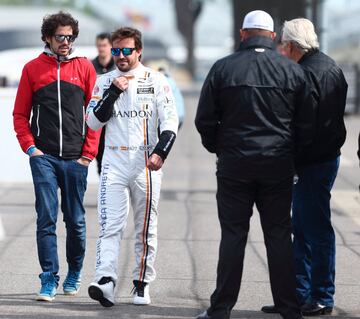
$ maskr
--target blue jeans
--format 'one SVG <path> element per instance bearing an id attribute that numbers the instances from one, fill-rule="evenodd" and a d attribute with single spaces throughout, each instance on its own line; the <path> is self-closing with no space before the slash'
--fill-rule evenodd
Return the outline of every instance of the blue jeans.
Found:
<path id="1" fill-rule="evenodd" d="M 292 210 L 293 214 L 294 243 L 293 241 L 297 284 L 297 292 L 299 300 L 302 304 L 307 303 L 319 303 L 326 306 L 333 307 L 334 303 L 333 296 L 335 292 L 335 234 L 331 222 L 331 213 L 330 206 L 331 190 L 336 177 L 339 165 L 339 156 L 336 159 L 323 163 L 316 164 L 305 167 L 298 171 L 299 178 L 297 184 L 294 185 Z"/>
<path id="2" fill-rule="evenodd" d="M 69 270 L 81 271 L 85 254 L 86 236 L 85 211 L 83 204 L 83 200 L 86 188 L 88 168 L 76 162 L 76 160 L 64 160 L 54 156 L 45 154 L 40 156 L 30 157 L 30 163 L 35 192 L 36 201 L 35 205 L 37 214 L 37 244 L 39 261 L 43 272 L 52 272 L 58 281 L 59 261 L 58 262 L 56 227 L 58 212 L 58 200 L 57 191 L 59 187 L 61 191 L 61 209 L 63 213 L 63 220 L 66 226 L 66 256 Z"/>

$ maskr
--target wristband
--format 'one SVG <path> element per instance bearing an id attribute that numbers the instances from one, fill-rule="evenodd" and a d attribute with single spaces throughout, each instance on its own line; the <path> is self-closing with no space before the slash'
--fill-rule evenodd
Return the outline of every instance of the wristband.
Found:
<path id="1" fill-rule="evenodd" d="M 30 146 L 26 152 L 30 157 L 36 149 L 37 150 L 36 146 Z"/>

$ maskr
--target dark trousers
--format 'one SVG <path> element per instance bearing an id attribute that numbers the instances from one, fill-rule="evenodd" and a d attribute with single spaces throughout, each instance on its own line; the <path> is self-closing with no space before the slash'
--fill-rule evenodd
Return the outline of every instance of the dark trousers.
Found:
<path id="1" fill-rule="evenodd" d="M 294 254 L 295 258 L 298 297 L 301 303 L 319 303 L 326 306 L 333 307 L 334 303 L 333 296 L 335 292 L 335 234 L 331 222 L 330 198 L 332 197 L 330 193 L 336 177 L 339 165 L 339 157 L 331 161 L 312 165 L 300 169 L 298 172 L 299 179 L 294 188 L 293 199 Z"/>
<path id="2" fill-rule="evenodd" d="M 211 305 L 207 312 L 215 319 L 230 318 L 230 313 L 237 300 L 241 282 L 245 249 L 249 228 L 249 224 L 253 211 L 254 202 L 259 212 L 267 251 L 271 288 L 275 305 L 284 319 L 296 319 L 301 317 L 299 305 L 297 301 L 295 287 L 295 275 L 293 261 L 293 255 L 291 239 L 291 219 L 290 214 L 293 177 L 276 180 L 264 180 L 260 179 L 244 180 L 237 180 L 218 176 L 217 180 L 218 184 L 217 198 L 218 212 L 221 228 L 221 237 L 217 275 L 216 289 L 211 297 Z"/>
<path id="3" fill-rule="evenodd" d="M 76 160 L 65 160 L 46 154 L 41 156 L 30 157 L 30 163 L 35 191 L 37 219 L 37 244 L 39 260 L 43 272 L 49 272 L 53 273 L 58 281 L 59 261 L 58 262 L 57 244 L 56 227 L 58 212 L 58 198 L 57 191 L 59 187 L 61 191 L 61 209 L 63 213 L 63 217 L 66 227 L 66 256 L 70 271 L 80 271 L 83 265 L 86 242 L 86 235 L 85 212 L 83 205 L 83 199 L 86 188 L 88 168 L 76 162 Z"/>

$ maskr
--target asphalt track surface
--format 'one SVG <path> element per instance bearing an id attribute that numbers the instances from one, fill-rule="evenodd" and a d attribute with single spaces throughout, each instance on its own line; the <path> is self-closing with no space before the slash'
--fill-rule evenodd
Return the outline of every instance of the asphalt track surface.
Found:
<path id="1" fill-rule="evenodd" d="M 220 231 L 217 217 L 216 202 L 215 158 L 203 149 L 193 124 L 198 96 L 190 93 L 186 98 L 187 117 L 173 150 L 165 164 L 163 185 L 159 213 L 159 250 L 156 264 L 157 278 L 150 288 L 152 304 L 148 306 L 133 306 L 130 292 L 132 288 L 131 274 L 134 263 L 134 235 L 131 213 L 125 235 L 121 245 L 119 268 L 119 283 L 116 289 L 116 305 L 111 308 L 103 308 L 87 296 L 87 287 L 94 277 L 95 247 L 98 230 L 96 206 L 97 184 L 89 184 L 86 196 L 87 231 L 87 249 L 80 293 L 74 297 L 63 296 L 61 285 L 56 298 L 52 303 L 41 303 L 34 300 L 39 287 L 38 275 L 40 271 L 35 241 L 35 223 L 34 198 L 32 184 L 2 183 L 0 179 L 0 318 L 115 318 L 148 319 L 175 318 L 184 319 L 193 318 L 208 305 L 210 295 L 214 288 Z M 344 147 L 341 168 L 334 188 L 332 200 L 332 214 L 337 240 L 336 307 L 332 318 L 360 318 L 360 200 L 358 187 L 360 179 L 359 163 L 356 157 L 357 137 L 360 126 L 360 117 L 347 117 L 348 138 Z M 281 318 L 277 315 L 265 315 L 259 311 L 262 305 L 272 304 L 267 267 L 266 255 L 258 215 L 254 209 L 246 253 L 241 292 L 231 318 L 262 318 L 266 319 Z M 67 272 L 65 257 L 65 230 L 60 211 L 58 221 L 58 247 L 61 266 L 60 270 L 61 284 Z"/>

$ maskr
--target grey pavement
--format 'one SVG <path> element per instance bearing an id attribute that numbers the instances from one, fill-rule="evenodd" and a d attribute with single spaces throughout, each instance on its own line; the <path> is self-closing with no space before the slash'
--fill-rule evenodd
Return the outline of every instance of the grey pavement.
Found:
<path id="1" fill-rule="evenodd" d="M 33 188 L 31 184 L 2 183 L 0 178 L 0 235 L 0 318 L 135 318 L 153 319 L 170 318 L 192 318 L 208 306 L 210 295 L 215 287 L 216 269 L 220 231 L 217 217 L 215 195 L 216 191 L 215 168 L 215 158 L 203 149 L 193 124 L 197 100 L 196 94 L 186 96 L 187 114 L 186 122 L 179 135 L 172 153 L 165 164 L 162 196 L 159 211 L 159 251 L 156 264 L 157 277 L 150 290 L 152 301 L 151 306 L 132 306 L 130 292 L 132 288 L 131 276 L 134 259 L 133 249 L 134 241 L 132 218 L 130 213 L 128 227 L 121 246 L 119 265 L 120 272 L 119 283 L 116 289 L 116 305 L 111 308 L 103 308 L 87 296 L 87 287 L 94 277 L 95 245 L 98 229 L 96 208 L 97 184 L 89 184 L 86 196 L 87 222 L 87 252 L 84 265 L 82 289 L 77 297 L 63 296 L 61 289 L 53 303 L 41 303 L 34 300 L 39 284 L 38 274 L 40 273 L 35 242 L 35 218 Z M 333 318 L 360 318 L 360 201 L 358 187 L 360 179 L 359 163 L 356 157 L 357 137 L 360 126 L 360 117 L 347 117 L 348 139 L 344 147 L 342 164 L 333 194 L 333 220 L 337 237 L 337 275 L 336 308 Z M 262 305 L 272 304 L 264 243 L 257 212 L 254 211 L 246 253 L 242 288 L 231 318 L 281 318 L 277 315 L 265 315 L 259 311 Z M 65 257 L 65 229 L 59 212 L 58 229 L 58 246 L 61 264 L 61 284 L 67 272 Z M 7 165 L 3 157 L 0 165 Z"/>

